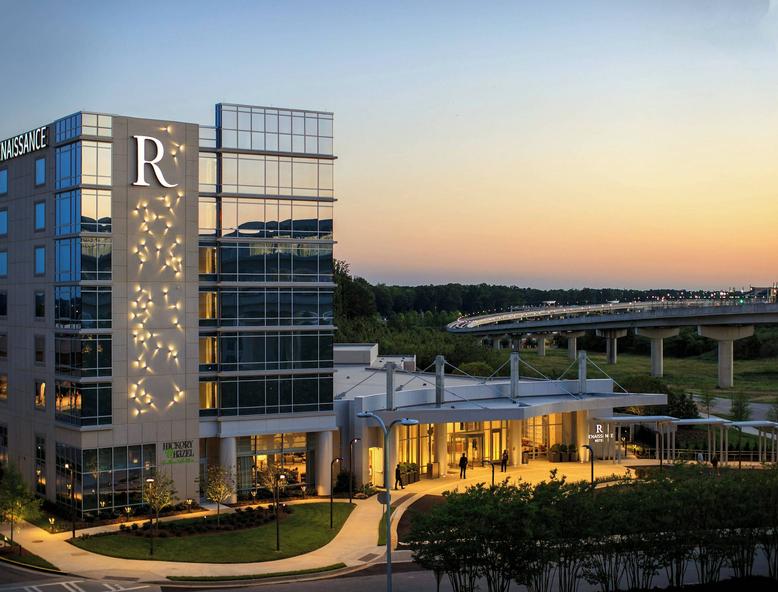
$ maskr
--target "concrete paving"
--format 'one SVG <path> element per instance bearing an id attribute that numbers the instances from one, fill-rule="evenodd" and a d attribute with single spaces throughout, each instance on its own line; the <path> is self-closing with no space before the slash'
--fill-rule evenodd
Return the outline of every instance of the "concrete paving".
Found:
<path id="1" fill-rule="evenodd" d="M 70 532 L 52 534 L 26 522 L 15 533 L 15 539 L 27 549 L 69 573 L 88 579 L 130 579 L 136 582 L 160 582 L 175 575 L 198 576 L 251 575 L 320 568 L 341 562 L 354 569 L 383 561 L 385 547 L 377 545 L 379 523 L 383 513 L 383 506 L 374 497 L 364 500 L 355 500 L 355 508 L 341 530 L 330 543 L 307 554 L 273 561 L 246 563 L 197 563 L 145 560 L 119 559 L 84 551 L 68 543 Z M 458 479 L 458 473 L 449 473 L 444 479 L 424 480 L 406 486 L 404 491 L 391 492 L 396 501 L 403 494 L 410 494 L 396 509 L 393 515 L 393 540 L 396 544 L 396 525 L 403 513 L 414 501 L 427 494 L 439 494 L 447 490 L 461 489 L 479 482 L 491 483 L 491 468 L 487 467 L 468 470 L 468 479 Z M 588 479 L 590 475 L 589 463 L 550 463 L 541 459 L 503 473 L 496 466 L 495 483 L 507 477 L 512 481 L 519 479 L 534 483 L 549 478 L 550 471 L 555 468 L 572 480 Z M 595 477 L 626 474 L 626 464 L 654 464 L 654 461 L 638 461 L 630 459 L 624 463 L 595 462 Z M 77 534 L 103 532 L 118 529 L 118 524 L 81 530 Z M 410 561 L 410 552 L 396 551 L 396 561 Z M 322 499 L 308 499 L 298 503 L 311 503 Z M 10 534 L 5 526 L 3 534 Z"/>

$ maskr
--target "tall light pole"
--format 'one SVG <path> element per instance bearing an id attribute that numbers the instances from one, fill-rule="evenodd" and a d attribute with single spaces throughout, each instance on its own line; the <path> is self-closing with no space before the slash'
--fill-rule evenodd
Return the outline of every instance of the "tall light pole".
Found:
<path id="1" fill-rule="evenodd" d="M 334 528 L 333 527 L 333 517 L 334 495 L 334 485 L 333 472 L 335 463 L 340 462 L 342 463 L 343 459 L 340 457 L 335 457 L 331 462 L 330 479 L 331 477 L 330 492 L 330 529 Z"/>
<path id="2" fill-rule="evenodd" d="M 69 463 L 65 463 L 64 468 L 69 471 L 69 481 L 66 486 L 69 491 L 70 497 L 71 512 L 72 532 L 72 537 L 74 540 L 76 535 L 75 518 L 74 488 L 74 467 Z"/>
<path id="3" fill-rule="evenodd" d="M 350 440 L 349 446 L 350 450 L 349 457 L 350 461 L 349 466 L 349 504 L 353 503 L 352 502 L 353 492 L 353 466 L 354 448 L 354 444 L 362 440 L 356 436 Z"/>
<path id="4" fill-rule="evenodd" d="M 150 556 L 154 556 L 154 524 L 153 520 L 154 516 L 153 514 L 154 510 L 150 507 L 150 537 L 149 536 L 150 544 Z M 155 481 L 154 477 L 149 477 L 144 480 L 147 484 L 147 489 L 150 490 Z M 151 493 L 151 491 L 148 492 Z"/>
<path id="5" fill-rule="evenodd" d="M 275 500 L 275 511 L 276 533 L 276 551 L 280 551 L 280 535 L 279 512 L 279 480 L 286 480 L 286 475 L 282 473 L 276 473 L 274 482 Z"/>
<path id="6" fill-rule="evenodd" d="M 582 447 L 589 450 L 590 461 L 591 467 L 591 480 L 592 486 L 594 483 L 594 451 L 592 446 L 590 445 L 583 445 Z"/>
<path id="7" fill-rule="evenodd" d="M 420 422 L 416 419 L 404 418 L 395 420 L 387 427 L 385 423 L 379 416 L 372 412 L 361 412 L 356 415 L 364 419 L 371 418 L 375 419 L 378 423 L 382 430 L 384 435 L 384 474 L 385 500 L 386 554 L 386 569 L 387 581 L 386 588 L 387 592 L 392 592 L 391 533 L 391 486 L 388 449 L 391 430 L 396 424 L 407 426 L 416 425 Z"/>

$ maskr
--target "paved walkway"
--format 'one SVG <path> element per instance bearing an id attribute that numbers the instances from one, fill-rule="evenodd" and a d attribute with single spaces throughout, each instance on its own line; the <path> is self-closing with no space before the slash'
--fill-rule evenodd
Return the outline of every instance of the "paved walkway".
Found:
<path id="1" fill-rule="evenodd" d="M 95 579 L 126 578 L 143 582 L 159 582 L 176 575 L 196 576 L 251 575 L 320 568 L 339 563 L 353 568 L 384 560 L 385 547 L 377 545 L 379 523 L 383 513 L 383 506 L 373 497 L 366 500 L 355 500 L 355 508 L 341 530 L 330 543 L 307 554 L 274 561 L 247 563 L 193 563 L 147 560 L 135 560 L 115 558 L 84 551 L 68 543 L 70 532 L 52 534 L 26 522 L 15 534 L 15 541 L 68 573 Z M 405 494 L 410 494 L 393 512 L 393 540 L 396 544 L 396 525 L 403 513 L 414 501 L 427 494 L 439 494 L 447 490 L 459 489 L 480 482 L 491 483 L 491 467 L 470 469 L 467 479 L 458 480 L 458 473 L 451 473 L 439 480 L 423 480 L 407 486 L 404 491 L 392 492 L 395 501 Z M 579 463 L 565 463 L 555 464 L 538 460 L 522 467 L 512 468 L 506 473 L 495 472 L 496 483 L 507 477 L 513 481 L 518 478 L 531 482 L 548 479 L 550 470 L 556 468 L 573 480 L 588 479 L 590 475 L 590 465 Z M 626 474 L 626 466 L 607 462 L 596 462 L 595 477 Z M 78 534 L 118 530 L 118 524 L 79 530 Z M 410 560 L 410 552 L 397 551 L 397 560 Z M 653 461 L 637 461 L 630 459 L 627 464 L 653 464 Z M 295 503 L 311 503 L 322 499 L 311 499 Z M 7 525 L 1 532 L 9 535 Z M 202 511 L 191 516 L 203 515 Z"/>

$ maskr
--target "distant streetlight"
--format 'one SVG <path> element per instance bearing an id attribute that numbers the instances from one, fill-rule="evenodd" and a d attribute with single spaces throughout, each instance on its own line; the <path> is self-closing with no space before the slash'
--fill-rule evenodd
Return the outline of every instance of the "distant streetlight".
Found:
<path id="1" fill-rule="evenodd" d="M 386 556 L 386 574 L 387 578 L 386 587 L 387 592 L 392 592 L 391 533 L 391 486 L 388 449 L 391 430 L 396 424 L 407 426 L 418 425 L 419 421 L 415 419 L 405 418 L 395 420 L 387 427 L 385 423 L 379 416 L 372 412 L 361 412 L 356 415 L 363 419 L 373 418 L 377 421 L 383 432 L 384 436 L 384 477 L 385 499 Z"/>
<path id="2" fill-rule="evenodd" d="M 588 445 L 583 445 L 582 447 L 589 450 L 590 463 L 591 467 L 591 483 L 593 486 L 594 482 L 594 451 L 592 446 L 587 444 Z"/>
<path id="3" fill-rule="evenodd" d="M 334 528 L 333 527 L 333 517 L 334 495 L 334 485 L 333 472 L 335 463 L 340 462 L 342 463 L 343 459 L 340 457 L 335 457 L 331 462 L 331 467 L 330 476 L 331 480 L 330 489 L 330 529 Z"/>
<path id="4" fill-rule="evenodd" d="M 275 511 L 276 533 L 276 551 L 280 551 L 280 534 L 279 511 L 280 507 L 279 502 L 279 481 L 283 481 L 286 480 L 286 475 L 282 473 L 276 473 L 274 481 L 275 503 Z"/>
<path id="5" fill-rule="evenodd" d="M 350 457 L 349 472 L 349 504 L 351 504 L 353 495 L 353 466 L 354 448 L 354 444 L 362 440 L 357 437 L 351 439 L 349 444 L 350 450 L 349 459 Z"/>
<path id="6" fill-rule="evenodd" d="M 72 537 L 74 540 L 76 535 L 75 518 L 75 512 L 74 489 L 74 466 L 69 463 L 65 463 L 64 468 L 69 471 L 70 479 L 66 486 L 69 491 L 71 510 L 72 533 Z"/>
<path id="7" fill-rule="evenodd" d="M 149 525 L 150 529 L 149 528 L 150 536 L 149 538 L 150 542 L 150 556 L 154 556 L 154 535 L 153 514 L 153 510 L 151 510 L 150 513 Z M 153 477 L 149 477 L 144 480 L 150 486 L 156 481 Z"/>

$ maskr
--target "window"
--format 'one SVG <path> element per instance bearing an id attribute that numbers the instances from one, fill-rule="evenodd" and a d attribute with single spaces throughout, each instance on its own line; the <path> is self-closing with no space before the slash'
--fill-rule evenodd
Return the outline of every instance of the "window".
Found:
<path id="1" fill-rule="evenodd" d="M 292 369 L 311 369 L 331 367 L 333 362 L 332 346 L 333 340 L 332 332 L 302 331 L 289 332 L 269 331 L 252 333 L 223 333 L 218 336 L 200 336 L 200 371 L 266 371 Z"/>
<path id="2" fill-rule="evenodd" d="M 216 192 L 217 176 L 217 161 L 216 154 L 210 153 L 199 153 L 199 191 L 212 193 Z"/>
<path id="3" fill-rule="evenodd" d="M 8 355 L 8 347 L 7 349 L 8 342 L 8 338 L 6 333 L 0 333 L 0 359 L 7 359 Z"/>
<path id="4" fill-rule="evenodd" d="M 83 135 L 87 135 L 105 137 L 111 137 L 112 133 L 112 117 L 107 115 L 88 113 L 83 113 L 81 116 L 81 126 Z"/>
<path id="5" fill-rule="evenodd" d="M 198 214 L 199 228 L 199 232 L 200 236 L 216 236 L 218 227 L 216 198 L 200 197 L 199 202 L 199 210 Z"/>
<path id="6" fill-rule="evenodd" d="M 287 238 L 312 238 L 331 239 L 333 207 L 331 203 L 318 203 L 314 201 L 297 201 L 269 199 L 223 197 L 221 201 L 221 236 L 246 236 L 268 238 L 280 237 Z M 213 198 L 200 198 L 200 236 L 213 235 L 216 227 L 211 225 L 211 220 L 216 221 L 216 202 L 211 206 L 207 200 Z M 208 222 L 203 224 L 204 212 L 208 208 L 212 208 L 212 214 L 206 218 Z"/>
<path id="7" fill-rule="evenodd" d="M 199 383 L 200 407 L 200 415 L 215 415 L 218 407 L 218 383 L 214 381 L 204 381 Z"/>
<path id="8" fill-rule="evenodd" d="M 36 246 L 34 249 L 34 271 L 35 275 L 44 275 L 45 273 L 46 250 L 44 246 Z"/>
<path id="9" fill-rule="evenodd" d="M 44 496 L 46 495 L 46 441 L 44 436 L 36 434 L 35 437 L 35 462 L 36 484 L 36 492 Z"/>
<path id="10" fill-rule="evenodd" d="M 38 158 L 35 162 L 35 185 L 40 186 L 45 185 L 46 179 L 46 158 Z"/>
<path id="11" fill-rule="evenodd" d="M 34 335 L 34 361 L 36 365 L 45 365 L 45 349 L 46 341 L 44 335 Z"/>
<path id="12" fill-rule="evenodd" d="M 77 238 L 56 240 L 55 279 L 59 281 L 100 280 L 111 280 L 111 265 L 112 243 L 110 238 L 83 237 Z"/>
<path id="13" fill-rule="evenodd" d="M 39 381 L 35 380 L 35 394 L 34 403 L 35 409 L 40 410 L 45 410 L 46 406 L 46 383 L 43 381 Z"/>
<path id="14" fill-rule="evenodd" d="M 55 290 L 55 323 L 58 327 L 91 329 L 100 328 L 111 328 L 112 321 L 111 317 L 112 311 L 112 293 L 110 287 L 57 286 Z"/>
<path id="15" fill-rule="evenodd" d="M 8 277 L 8 255 L 7 251 L 0 251 L 0 277 Z"/>
<path id="16" fill-rule="evenodd" d="M 199 336 L 199 362 L 201 371 L 218 370 L 218 336 Z"/>
<path id="17" fill-rule="evenodd" d="M 45 229 L 46 225 L 46 204 L 43 200 L 34 204 L 34 230 L 39 231 Z"/>
<path id="18" fill-rule="evenodd" d="M 199 313 L 200 325 L 215 325 L 218 312 L 218 293 L 215 291 L 201 291 L 199 294 Z"/>
<path id="19" fill-rule="evenodd" d="M 7 291 L 3 290 L 0 290 L 0 316 L 7 316 Z"/>
<path id="20" fill-rule="evenodd" d="M 0 212 L 0 236 L 7 236 L 8 232 L 8 213 L 7 209 L 2 209 Z"/>
<path id="21" fill-rule="evenodd" d="M 110 383 L 99 383 L 83 385 L 75 382 L 58 380 L 55 384 L 55 416 L 57 420 L 77 425 L 107 425 L 112 423 L 112 389 Z"/>
<path id="22" fill-rule="evenodd" d="M 325 197 L 334 196 L 333 179 L 333 161 L 308 158 L 281 157 L 249 154 L 234 154 L 226 153 L 222 155 L 221 186 L 222 192 L 242 194 Z"/>
<path id="23" fill-rule="evenodd" d="M 217 271 L 217 247 L 213 246 L 205 246 L 201 245 L 199 248 L 199 273 L 202 275 L 215 275 Z"/>
<path id="24" fill-rule="evenodd" d="M 8 169 L 2 169 L 0 172 L 0 195 L 7 194 L 8 190 Z"/>
<path id="25" fill-rule="evenodd" d="M 106 190 L 86 189 L 82 189 L 80 193 L 80 220 L 81 230 L 85 232 L 111 232 L 111 226 L 112 222 L 111 213 L 111 191 Z"/>
<path id="26" fill-rule="evenodd" d="M 0 424 L 0 466 L 3 466 L 7 465 L 8 459 L 8 426 L 5 424 Z"/>
<path id="27" fill-rule="evenodd" d="M 0 401 L 8 401 L 8 377 L 7 373 L 2 373 L 4 374 L 0 374 Z"/>
<path id="28" fill-rule="evenodd" d="M 56 189 L 64 189 L 81 183 L 95 185 L 111 185 L 112 145 L 105 142 L 81 141 L 56 148 L 56 180 L 55 185 Z"/>
<path id="29" fill-rule="evenodd" d="M 60 189 L 69 187 L 81 183 L 81 143 L 78 142 L 58 147 L 55 152 L 55 188 Z"/>
<path id="30" fill-rule="evenodd" d="M 40 319 L 45 318 L 45 291 L 34 291 L 34 314 L 35 318 Z"/>
<path id="31" fill-rule="evenodd" d="M 110 335 L 71 335 L 55 334 L 55 371 L 64 374 L 80 377 L 90 377 L 111 376 L 112 368 L 112 341 Z"/>

